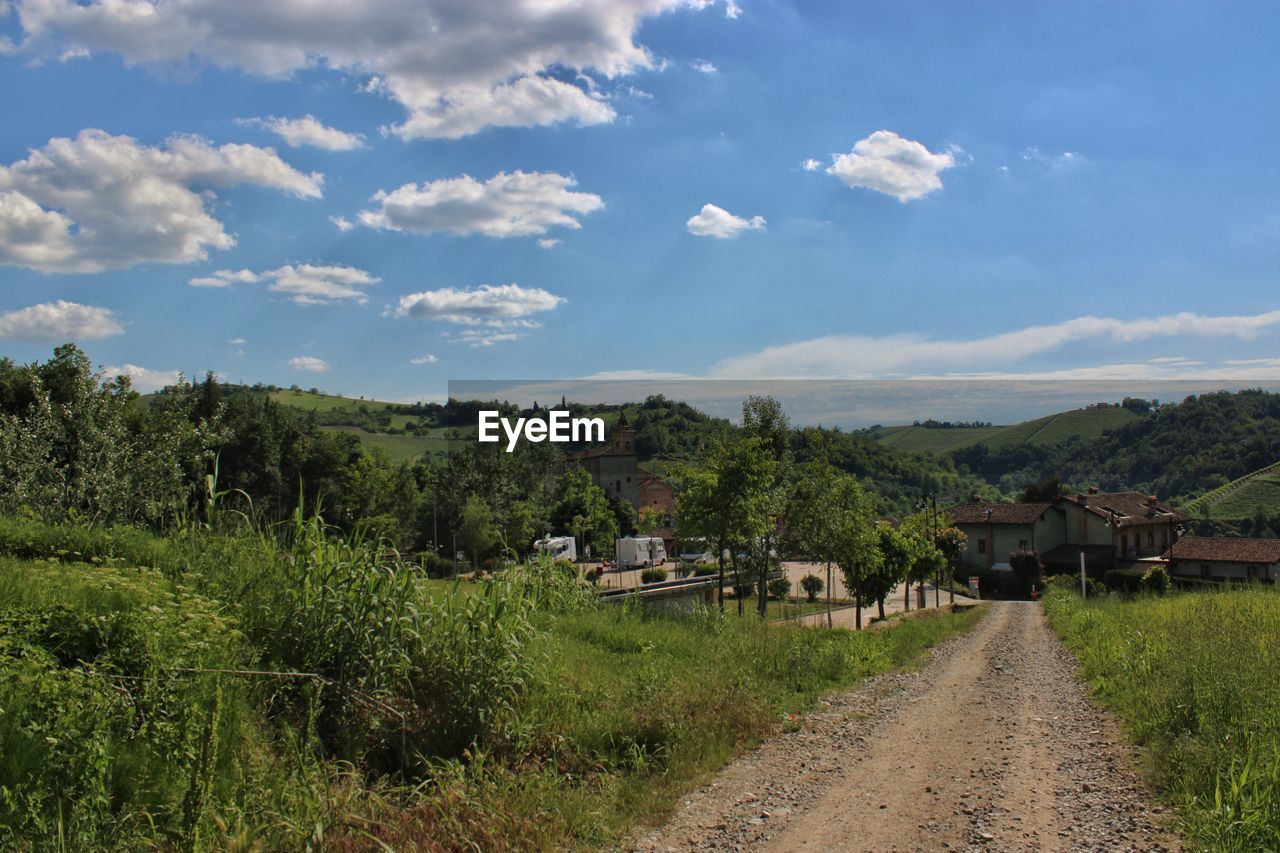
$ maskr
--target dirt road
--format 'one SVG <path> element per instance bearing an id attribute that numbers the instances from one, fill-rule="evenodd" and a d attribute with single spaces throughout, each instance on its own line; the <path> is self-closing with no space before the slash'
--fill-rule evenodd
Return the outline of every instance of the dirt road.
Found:
<path id="1" fill-rule="evenodd" d="M 990 604 L 988 614 L 972 632 L 937 649 L 920 672 L 876 677 L 852 693 L 830 698 L 795 731 L 777 737 L 732 763 L 713 783 L 689 796 L 669 823 L 636 843 L 639 850 L 695 850 L 716 849 L 852 851 L 935 850 L 1177 850 L 1177 841 L 1159 827 L 1165 817 L 1139 783 L 1117 726 L 1093 704 L 1077 675 L 1075 661 L 1053 634 L 1038 603 L 1007 602 Z"/>

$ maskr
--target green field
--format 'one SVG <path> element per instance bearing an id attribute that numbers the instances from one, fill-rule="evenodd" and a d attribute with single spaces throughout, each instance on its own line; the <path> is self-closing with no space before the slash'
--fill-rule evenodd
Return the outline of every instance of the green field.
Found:
<path id="1" fill-rule="evenodd" d="M 607 605 L 549 564 L 512 569 L 484 584 L 432 582 L 409 571 L 384 571 L 382 548 L 341 539 L 317 520 L 298 517 L 289 529 L 219 533 L 202 528 L 167 541 L 142 533 L 45 526 L 0 516 L 0 793 L 0 847 L 7 849 L 458 849 L 578 849 L 620 846 L 636 827 L 660 823 L 691 788 L 830 691 L 847 688 L 866 676 L 917 663 L 928 648 L 974 626 L 980 613 L 935 613 L 876 633 L 797 628 L 708 611 L 667 619 L 630 606 Z"/>
<path id="2" fill-rule="evenodd" d="M 1186 510 L 1194 515 L 1223 520 L 1236 520 L 1252 517 L 1259 512 L 1270 515 L 1280 512 L 1280 463 L 1273 463 L 1205 494 L 1186 505 Z"/>
<path id="3" fill-rule="evenodd" d="M 383 451 L 393 462 L 413 461 L 425 454 L 443 453 L 450 449 L 450 441 L 444 437 L 446 429 L 432 430 L 430 436 L 420 436 L 408 434 L 396 434 L 372 433 L 358 427 L 346 426 L 325 426 L 320 429 L 352 433 L 358 437 L 362 445 L 371 450 L 375 449 Z"/>
<path id="4" fill-rule="evenodd" d="M 1075 594 L 1055 590 L 1044 602 L 1051 621 L 1078 659 L 1097 698 L 1122 718 L 1131 737 L 1144 748 L 1146 765 L 1158 790 L 1177 807 L 1179 820 L 1188 837 L 1187 850 L 1244 851 L 1280 849 L 1280 684 L 1280 593 L 1267 588 L 1239 591 L 1190 593 L 1125 600 L 1110 598 L 1085 603 Z"/>
<path id="5" fill-rule="evenodd" d="M 1087 440 L 1100 437 L 1105 431 L 1123 426 L 1137 419 L 1138 415 L 1128 409 L 1110 407 L 1073 410 L 1006 426 L 941 429 L 909 425 L 880 428 L 872 436 L 883 444 L 905 451 L 944 453 L 983 442 L 993 448 L 1026 443 L 1045 446 L 1057 445 L 1074 436 Z"/>
<path id="6" fill-rule="evenodd" d="M 362 406 L 372 411 L 394 408 L 397 404 L 371 400 L 363 400 L 334 395 L 316 394 L 311 392 L 283 389 L 271 392 L 269 396 L 275 402 L 304 411 L 325 412 L 337 411 L 342 412 L 358 412 Z"/>

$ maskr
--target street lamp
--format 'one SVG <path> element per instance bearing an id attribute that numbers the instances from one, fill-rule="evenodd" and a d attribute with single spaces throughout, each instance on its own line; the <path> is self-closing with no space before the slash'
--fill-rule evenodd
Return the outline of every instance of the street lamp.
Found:
<path id="1" fill-rule="evenodd" d="M 931 542 L 936 550 L 938 535 L 938 520 L 936 494 L 927 491 L 917 503 L 917 508 L 926 511 L 926 521 L 930 524 L 931 536 Z M 941 566 L 938 566 L 935 573 L 935 609 L 940 607 Z M 927 514 L 931 508 L 932 515 Z M 954 597 L 954 591 L 950 594 Z"/>

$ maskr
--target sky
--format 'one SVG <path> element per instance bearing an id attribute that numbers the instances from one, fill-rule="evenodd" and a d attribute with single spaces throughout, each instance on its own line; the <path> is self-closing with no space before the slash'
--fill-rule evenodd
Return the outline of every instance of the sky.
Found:
<path id="1" fill-rule="evenodd" d="M 0 354 L 28 363 L 73 340 L 110 373 L 125 372 L 142 391 L 211 370 L 230 382 L 290 384 L 401 402 L 443 397 L 450 380 L 514 378 L 972 378 L 1280 380 L 1280 156 L 1280 112 L 1274 108 L 1280 6 L 1240 2 L 777 2 L 773 0 L 367 0 L 183 0 L 13 0 L 0 9 Z"/>

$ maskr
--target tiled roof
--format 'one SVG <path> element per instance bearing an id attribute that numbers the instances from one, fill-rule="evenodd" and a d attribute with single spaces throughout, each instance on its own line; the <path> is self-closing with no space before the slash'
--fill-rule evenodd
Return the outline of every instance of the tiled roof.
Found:
<path id="1" fill-rule="evenodd" d="M 1052 506 L 1048 503 L 1025 503 L 1007 504 L 971 502 L 952 507 L 949 511 L 957 524 L 1015 524 L 1024 525 L 1031 524 L 1042 517 Z"/>
<path id="2" fill-rule="evenodd" d="M 1174 560 L 1265 564 L 1280 563 L 1280 539 L 1257 538 L 1202 537 L 1188 536 L 1177 541 L 1171 549 L 1163 554 L 1162 558 L 1168 560 L 1171 553 Z"/>
<path id="3" fill-rule="evenodd" d="M 1129 491 L 1122 492 L 1067 496 L 1063 500 L 1084 508 L 1088 511 L 1104 519 L 1110 519 L 1113 511 L 1119 528 L 1138 524 L 1163 523 L 1174 523 L 1190 519 L 1173 507 L 1141 492 Z"/>

